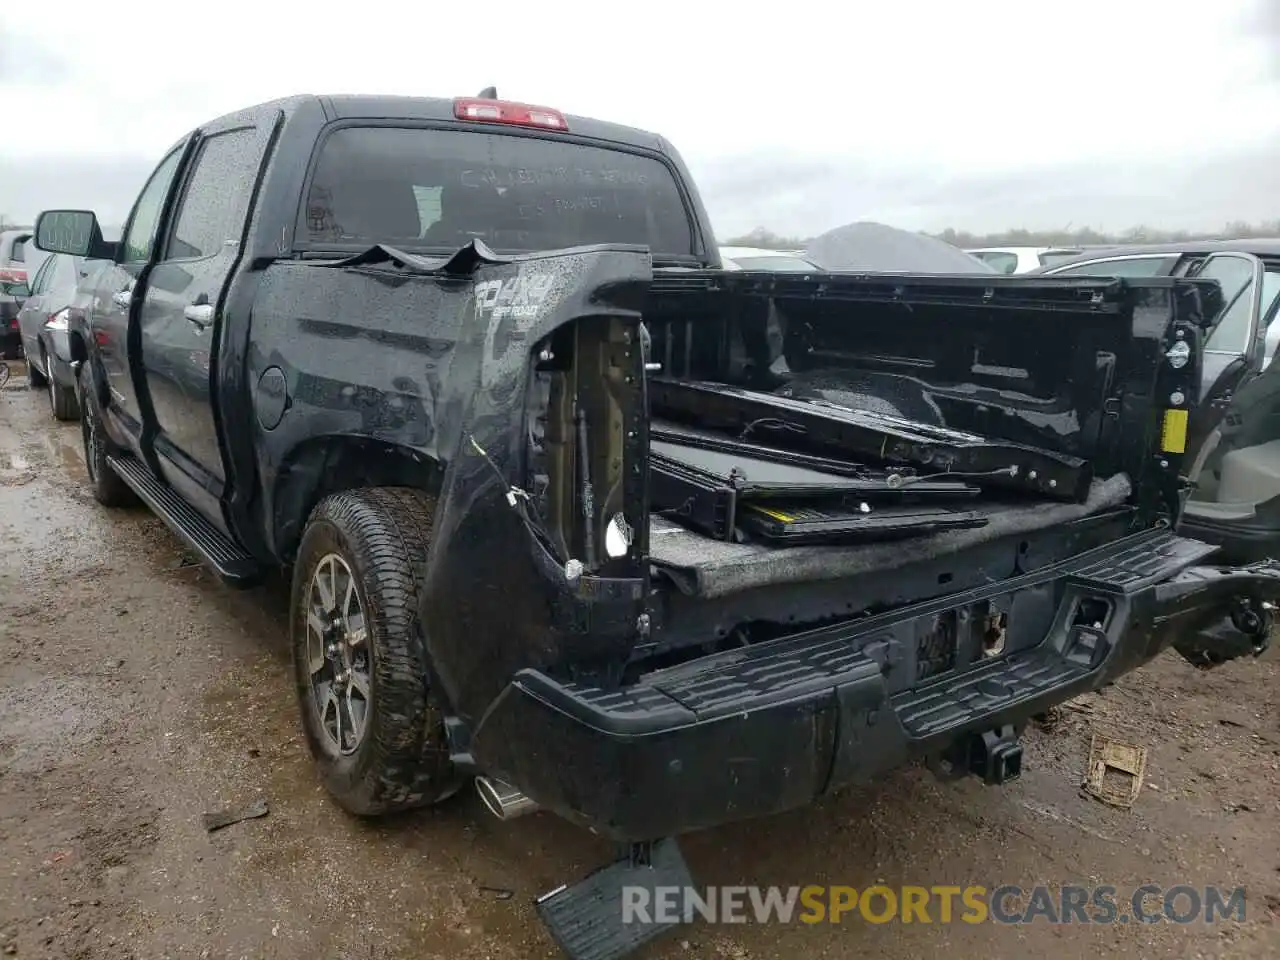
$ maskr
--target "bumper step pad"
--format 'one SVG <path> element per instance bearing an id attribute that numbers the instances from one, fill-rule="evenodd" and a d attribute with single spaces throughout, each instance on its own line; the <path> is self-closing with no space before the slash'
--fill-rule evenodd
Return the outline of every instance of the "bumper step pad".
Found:
<path id="1" fill-rule="evenodd" d="M 1098 559 L 1096 550 L 1086 555 L 1070 570 L 1073 581 L 1090 589 L 1117 594 L 1130 594 L 1164 580 L 1215 552 L 1218 547 L 1200 541 L 1179 536 L 1168 530 L 1136 535 L 1121 549 Z"/>
<path id="2" fill-rule="evenodd" d="M 693 885 L 689 870 L 674 839 L 666 839 L 647 846 L 649 855 L 645 858 L 630 856 L 603 867 L 572 886 L 564 886 L 538 899 L 536 909 L 558 945 L 571 960 L 618 960 L 681 925 L 682 916 L 673 922 L 658 922 L 658 891 L 662 888 L 686 890 Z"/>
<path id="3" fill-rule="evenodd" d="M 937 685 L 894 701 L 898 719 L 912 738 L 923 738 L 952 729 L 1016 703 L 1059 688 L 1089 675 L 1089 667 L 1068 660 L 1052 651 L 1038 651 L 1026 656 L 1015 656 L 997 666 L 961 676 L 953 682 Z"/>

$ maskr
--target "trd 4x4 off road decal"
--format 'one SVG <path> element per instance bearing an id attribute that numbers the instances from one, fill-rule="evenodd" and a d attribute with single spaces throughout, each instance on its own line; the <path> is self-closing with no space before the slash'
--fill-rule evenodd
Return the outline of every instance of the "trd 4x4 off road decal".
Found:
<path id="1" fill-rule="evenodd" d="M 503 280 L 483 281 L 475 285 L 476 307 L 477 317 L 484 320 L 529 319 L 535 317 L 551 289 L 555 275 L 540 273 L 523 273 Z"/>

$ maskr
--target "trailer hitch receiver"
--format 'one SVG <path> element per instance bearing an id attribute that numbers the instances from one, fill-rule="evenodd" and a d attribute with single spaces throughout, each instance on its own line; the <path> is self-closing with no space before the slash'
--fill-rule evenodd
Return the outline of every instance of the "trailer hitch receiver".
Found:
<path id="1" fill-rule="evenodd" d="M 1017 732 L 1011 724 L 999 728 L 972 733 L 959 739 L 948 749 L 929 763 L 930 767 L 941 779 L 952 780 L 973 774 L 988 785 L 1001 785 L 1019 779 L 1022 766 L 1022 749 Z"/>

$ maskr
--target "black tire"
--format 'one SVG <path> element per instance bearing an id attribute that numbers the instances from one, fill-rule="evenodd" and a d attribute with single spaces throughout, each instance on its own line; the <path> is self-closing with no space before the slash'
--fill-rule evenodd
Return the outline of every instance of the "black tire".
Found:
<path id="1" fill-rule="evenodd" d="M 114 445 L 103 429 L 100 409 L 89 380 L 91 376 L 86 367 L 81 367 L 77 380 L 78 403 L 82 412 L 81 423 L 86 469 L 95 499 L 104 506 L 115 507 L 131 506 L 139 502 L 135 493 L 107 463 L 107 454 L 114 451 Z"/>
<path id="2" fill-rule="evenodd" d="M 415 573 L 426 561 L 435 500 L 419 491 L 405 488 L 368 488 L 337 493 L 323 500 L 311 514 L 298 551 L 292 579 L 291 638 L 298 700 L 307 741 L 325 787 L 347 811 L 366 817 L 437 803 L 456 793 L 462 782 L 450 760 L 442 716 L 429 694 L 425 641 L 418 619 L 419 585 Z M 349 569 L 365 624 L 366 666 L 372 693 L 363 724 L 363 734 L 353 752 L 343 754 L 324 726 L 310 670 L 308 614 L 316 569 L 331 555 L 337 555 Z"/>
<path id="3" fill-rule="evenodd" d="M 47 379 L 35 366 L 31 358 L 27 358 L 28 382 L 28 388 L 32 390 L 41 389 L 47 386 Z"/>
<path id="4" fill-rule="evenodd" d="M 75 389 L 64 386 L 58 382 L 56 376 L 48 376 L 47 381 L 51 410 L 54 418 L 60 421 L 68 421 L 75 420 L 79 414 L 79 404 Z M 47 368 L 52 370 L 52 365 L 46 360 Z"/>

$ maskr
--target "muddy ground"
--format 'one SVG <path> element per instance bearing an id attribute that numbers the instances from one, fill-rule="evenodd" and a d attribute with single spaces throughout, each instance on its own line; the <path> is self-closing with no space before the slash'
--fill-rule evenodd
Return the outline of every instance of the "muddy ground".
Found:
<path id="1" fill-rule="evenodd" d="M 317 787 L 296 720 L 285 639 L 285 592 L 279 583 L 245 593 L 227 590 L 191 562 L 176 539 L 143 509 L 108 513 L 85 492 L 78 426 L 53 422 L 44 393 L 26 391 L 20 371 L 0 397 L 0 954 L 60 958 L 510 958 L 559 956 L 534 914 L 532 898 L 606 861 L 610 847 L 544 813 L 506 824 L 490 817 L 469 790 L 441 809 L 368 824 L 344 815 Z M 646 950 L 641 958 L 1028 956 L 1213 957 L 1280 956 L 1280 660 L 1273 651 L 1261 659 L 1202 674 L 1170 654 L 1105 692 L 1071 703 L 1052 728 L 1030 732 L 1023 779 L 1004 788 L 939 783 L 921 769 L 906 769 L 870 790 L 847 790 L 812 809 L 693 835 L 682 846 L 700 884 L 1110 884 L 1124 890 L 1143 883 L 1242 886 L 1247 889 L 1247 919 L 1206 925 L 1023 926 L 868 923 L 855 917 L 839 925 L 694 925 Z M 1091 729 L 1125 729 L 1150 750 L 1147 786 L 1132 811 L 1106 807 L 1079 791 Z M 208 835 L 202 813 L 265 798 L 270 814 Z"/>

